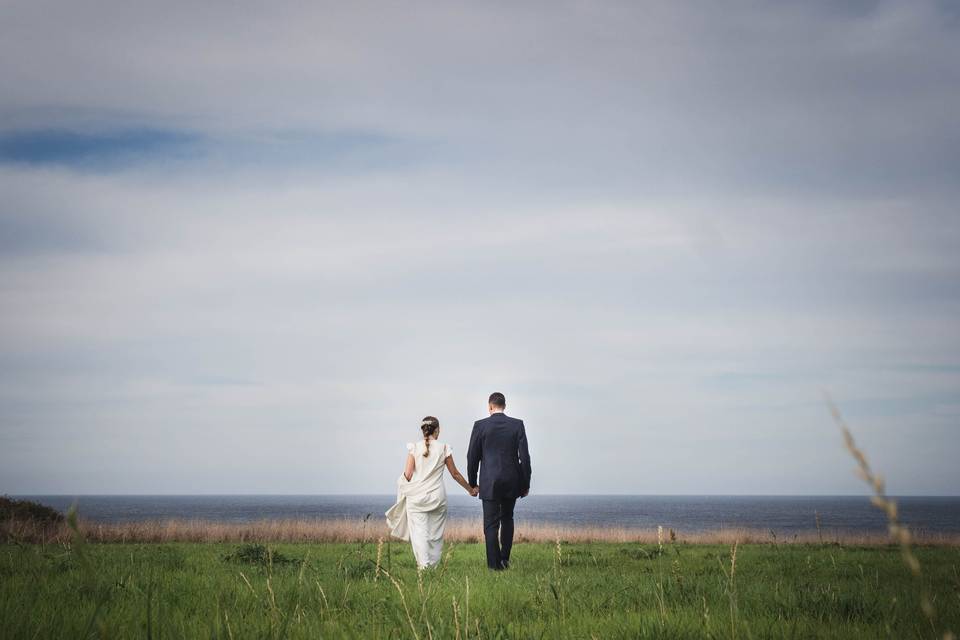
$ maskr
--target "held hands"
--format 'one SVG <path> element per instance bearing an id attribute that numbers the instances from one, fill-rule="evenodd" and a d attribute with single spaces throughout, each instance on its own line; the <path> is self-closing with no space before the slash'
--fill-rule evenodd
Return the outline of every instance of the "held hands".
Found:
<path id="1" fill-rule="evenodd" d="M 473 497 L 477 497 L 479 494 L 479 487 L 475 486 L 471 486 L 468 491 L 469 495 Z"/>

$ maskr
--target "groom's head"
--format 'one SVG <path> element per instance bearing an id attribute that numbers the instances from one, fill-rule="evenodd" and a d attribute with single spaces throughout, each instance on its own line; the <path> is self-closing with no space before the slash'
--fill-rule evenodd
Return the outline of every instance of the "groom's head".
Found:
<path id="1" fill-rule="evenodd" d="M 490 414 L 504 411 L 506 404 L 505 396 L 499 392 L 494 392 L 489 396 L 488 405 Z"/>

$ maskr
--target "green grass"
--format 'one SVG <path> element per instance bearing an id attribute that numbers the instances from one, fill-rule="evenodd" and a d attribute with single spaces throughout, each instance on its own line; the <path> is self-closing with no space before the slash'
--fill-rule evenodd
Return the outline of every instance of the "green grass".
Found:
<path id="1" fill-rule="evenodd" d="M 666 544 L 662 556 L 656 546 L 606 543 L 563 545 L 559 563 L 554 544 L 517 545 L 511 571 L 491 574 L 484 568 L 482 544 L 455 545 L 446 567 L 423 573 L 420 585 L 408 544 L 394 542 L 383 550 L 383 565 L 397 582 L 375 572 L 376 545 L 336 544 L 280 544 L 238 553 L 239 544 L 86 544 L 79 547 L 6 545 L 0 547 L 0 635 L 4 638 L 193 638 L 456 638 L 492 638 L 940 638 L 944 628 L 960 629 L 960 549 L 923 547 L 916 552 L 923 565 L 922 584 L 909 574 L 897 549 L 888 547 L 841 548 L 836 546 L 756 545 L 739 547 L 733 577 L 729 547 Z M 937 633 L 919 608 L 921 586 L 927 589 L 938 610 Z M 283 562 L 268 562 L 275 553 Z"/>

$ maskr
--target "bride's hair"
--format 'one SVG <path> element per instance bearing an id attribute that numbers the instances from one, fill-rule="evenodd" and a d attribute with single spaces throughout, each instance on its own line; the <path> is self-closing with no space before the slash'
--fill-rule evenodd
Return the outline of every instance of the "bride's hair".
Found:
<path id="1" fill-rule="evenodd" d="M 440 426 L 439 421 L 436 417 L 431 416 L 427 416 L 422 419 L 421 429 L 423 434 L 425 445 L 425 451 L 422 457 L 428 457 L 429 453 L 429 437 L 435 435 Z"/>

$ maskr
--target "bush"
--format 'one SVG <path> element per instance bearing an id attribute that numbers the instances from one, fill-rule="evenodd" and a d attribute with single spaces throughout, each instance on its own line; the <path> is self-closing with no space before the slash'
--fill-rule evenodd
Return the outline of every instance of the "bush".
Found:
<path id="1" fill-rule="evenodd" d="M 44 525 L 62 523 L 65 517 L 59 511 L 36 502 L 25 500 L 17 500 L 4 495 L 0 497 L 0 521 L 14 520 L 21 521 L 29 521 Z"/>
<path id="2" fill-rule="evenodd" d="M 262 544 L 246 544 L 240 546 L 234 552 L 224 556 L 224 560 L 230 561 L 264 565 L 273 564 L 285 564 L 295 561 L 279 552 L 273 550 Z"/>

